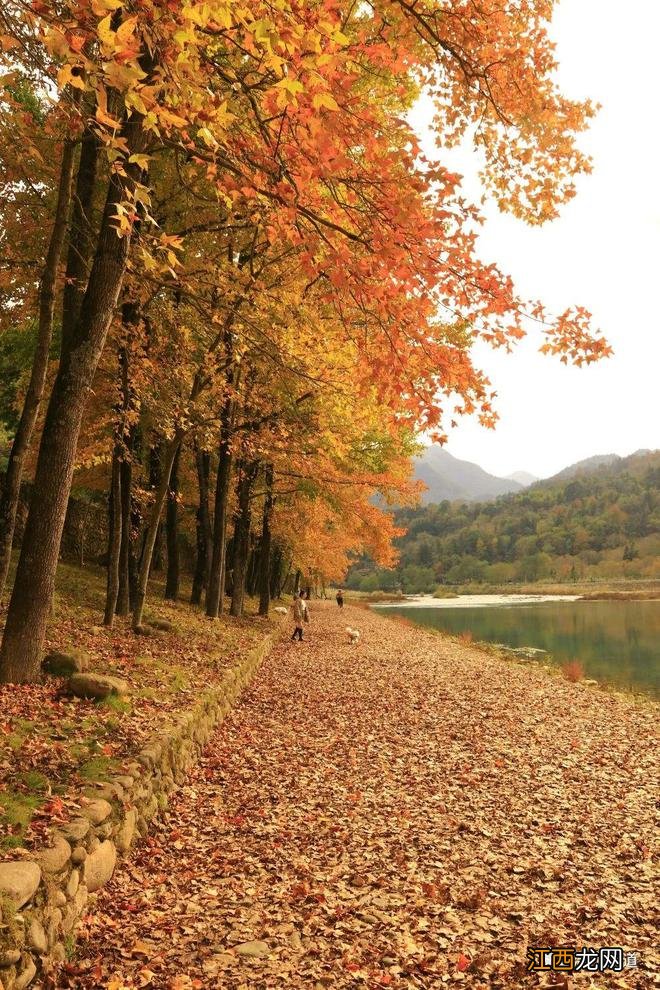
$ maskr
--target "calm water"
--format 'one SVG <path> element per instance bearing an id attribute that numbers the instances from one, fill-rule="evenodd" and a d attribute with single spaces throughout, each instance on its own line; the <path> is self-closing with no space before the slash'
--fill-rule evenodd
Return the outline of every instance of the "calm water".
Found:
<path id="1" fill-rule="evenodd" d="M 475 640 L 503 643 L 514 647 L 529 646 L 547 650 L 553 662 L 560 664 L 568 660 L 577 659 L 582 663 L 587 677 L 625 689 L 660 696 L 660 602 L 653 601 L 641 602 L 599 601 L 595 602 L 547 602 L 543 603 L 452 607 L 445 603 L 440 607 L 400 606 L 384 608 L 384 613 L 395 612 L 419 624 L 455 634 L 470 632 Z"/>

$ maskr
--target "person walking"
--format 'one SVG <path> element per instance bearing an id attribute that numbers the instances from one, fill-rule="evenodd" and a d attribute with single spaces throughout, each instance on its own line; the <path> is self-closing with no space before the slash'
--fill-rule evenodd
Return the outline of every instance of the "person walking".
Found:
<path id="1" fill-rule="evenodd" d="M 339 607 L 341 609 L 343 608 L 343 604 L 344 602 L 343 597 L 343 593 L 341 589 L 340 588 L 337 592 L 336 596 L 336 600 Z"/>
<path id="2" fill-rule="evenodd" d="M 293 597 L 293 615 L 295 627 L 291 640 L 294 641 L 297 639 L 303 642 L 303 623 L 305 615 L 305 605 L 300 595 L 296 592 Z"/>

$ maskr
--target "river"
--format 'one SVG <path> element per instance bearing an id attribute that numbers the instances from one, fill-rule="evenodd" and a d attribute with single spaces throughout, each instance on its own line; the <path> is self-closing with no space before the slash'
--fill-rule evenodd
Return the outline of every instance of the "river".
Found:
<path id="1" fill-rule="evenodd" d="M 621 689 L 660 697 L 660 601 L 579 601 L 568 598 L 536 598 L 529 596 L 462 596 L 451 600 L 415 599 L 401 605 L 377 605 L 377 609 L 399 614 L 417 623 L 453 634 L 470 633 L 474 640 L 500 643 L 515 647 L 532 647 L 546 650 L 549 655 L 540 660 L 560 664 L 577 659 L 582 664 L 585 676 Z"/>

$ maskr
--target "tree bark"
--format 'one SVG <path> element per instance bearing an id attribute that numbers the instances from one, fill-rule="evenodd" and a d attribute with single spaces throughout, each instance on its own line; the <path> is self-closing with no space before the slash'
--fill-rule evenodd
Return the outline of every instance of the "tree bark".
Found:
<path id="1" fill-rule="evenodd" d="M 117 616 L 127 616 L 130 612 L 130 569 L 132 518 L 132 464 L 129 453 L 124 455 L 120 463 L 121 516 L 122 521 L 120 554 L 119 559 L 119 585 L 116 612 Z"/>
<path id="2" fill-rule="evenodd" d="M 275 542 L 271 555 L 270 578 L 270 585 L 269 592 L 271 600 L 281 597 L 282 578 L 284 567 L 284 556 L 280 545 Z"/>
<path id="3" fill-rule="evenodd" d="M 213 619 L 224 612 L 227 541 L 227 510 L 233 465 L 233 455 L 228 431 L 220 441 L 214 508 L 213 546 L 206 601 L 206 614 Z"/>
<path id="4" fill-rule="evenodd" d="M 162 471 L 159 483 L 146 532 L 137 586 L 136 597 L 132 623 L 133 629 L 138 632 L 142 630 L 143 615 L 151 564 L 162 512 L 168 493 L 172 468 L 179 449 L 183 434 L 176 433 L 173 439 L 169 441 L 165 447 L 161 463 Z"/>
<path id="5" fill-rule="evenodd" d="M 132 549 L 132 503 L 133 461 L 137 424 L 131 420 L 130 413 L 136 411 L 136 403 L 131 381 L 131 371 L 127 339 L 134 330 L 139 320 L 140 312 L 138 304 L 130 301 L 122 304 L 122 321 L 125 337 L 118 353 L 121 387 L 120 450 L 121 454 L 120 465 L 122 534 L 119 563 L 119 590 L 116 611 L 116 615 L 127 616 L 130 612 L 130 561 Z"/>
<path id="6" fill-rule="evenodd" d="M 253 484 L 257 475 L 259 466 L 258 462 L 251 462 L 240 466 L 237 488 L 238 505 L 234 533 L 232 598 L 230 612 L 232 616 L 239 617 L 243 614 L 245 591 L 245 584 L 251 524 L 251 497 Z"/>
<path id="7" fill-rule="evenodd" d="M 96 135 L 87 126 L 83 134 L 71 218 L 62 305 L 62 352 L 71 346 L 73 333 L 79 316 L 90 266 L 94 252 L 94 226 L 92 218 L 100 146 Z"/>
<path id="8" fill-rule="evenodd" d="M 109 532 L 106 599 L 104 617 L 104 625 L 112 628 L 116 608 L 119 589 L 119 576 L 120 554 L 122 539 L 122 514 L 120 449 L 116 445 L 113 453 L 110 492 L 109 497 Z"/>
<path id="9" fill-rule="evenodd" d="M 159 438 L 156 443 L 149 448 L 149 463 L 148 486 L 151 493 L 159 490 L 162 478 L 162 469 L 161 462 L 163 454 L 163 447 L 162 442 Z M 162 565 L 162 523 L 159 522 L 155 538 L 150 567 L 154 570 L 160 570 Z M 141 569 L 144 552 L 146 537 L 146 530 L 142 535 L 142 539 L 139 559 L 138 570 Z"/>
<path id="10" fill-rule="evenodd" d="M 126 162 L 123 174 L 116 172 L 111 175 L 93 263 L 79 314 L 71 334 L 63 348 L 62 357 L 51 395 L 42 435 L 33 488 L 33 493 L 0 653 L 0 682 L 29 682 L 39 678 L 41 656 L 46 627 L 51 608 L 58 557 L 83 413 L 124 277 L 130 244 L 130 233 L 119 238 L 116 228 L 117 209 L 140 176 L 139 166 Z M 140 117 L 135 116 L 123 127 L 129 153 L 139 152 L 145 147 Z"/>
<path id="11" fill-rule="evenodd" d="M 259 590 L 260 594 L 259 615 L 267 616 L 269 612 L 271 587 L 271 550 L 272 538 L 271 525 L 274 502 L 273 492 L 274 478 L 274 467 L 270 464 L 265 467 L 265 478 L 266 492 L 263 511 L 259 569 Z"/>
<path id="12" fill-rule="evenodd" d="M 179 564 L 178 499 L 179 480 L 178 473 L 181 447 L 176 452 L 172 466 L 167 498 L 166 519 L 167 561 L 166 583 L 164 596 L 166 600 L 177 601 L 179 593 L 179 586 L 180 568 Z"/>
<path id="13" fill-rule="evenodd" d="M 196 463 L 199 493 L 199 500 L 196 523 L 196 560 L 191 597 L 191 604 L 200 604 L 208 583 L 208 573 L 213 550 L 212 533 L 209 504 L 210 454 L 196 449 Z"/>
<path id="14" fill-rule="evenodd" d="M 52 339 L 57 279 L 66 233 L 72 193 L 75 149 L 73 141 L 65 141 L 63 149 L 54 222 L 52 228 L 39 291 L 39 311 L 37 340 L 30 378 L 20 418 L 9 457 L 5 480 L 0 499 L 0 599 L 3 593 L 9 568 L 24 465 L 41 404 L 48 366 L 50 348 Z"/>
<path id="15" fill-rule="evenodd" d="M 258 576 L 260 553 L 260 541 L 252 534 L 250 537 L 248 547 L 248 555 L 245 585 L 247 593 L 250 597 L 254 597 L 258 588 Z"/>

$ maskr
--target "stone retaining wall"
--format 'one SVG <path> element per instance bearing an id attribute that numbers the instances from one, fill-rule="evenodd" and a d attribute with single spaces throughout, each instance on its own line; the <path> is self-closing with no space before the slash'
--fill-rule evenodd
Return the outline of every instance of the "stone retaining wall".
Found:
<path id="1" fill-rule="evenodd" d="M 127 773 L 85 790 L 79 816 L 56 829 L 50 848 L 10 862 L 0 862 L 0 990 L 22 990 L 30 985 L 40 971 L 64 960 L 73 945 L 75 927 L 86 906 L 89 895 L 103 887 L 111 877 L 118 860 L 127 855 L 136 839 L 147 834 L 151 820 L 167 806 L 170 793 L 185 780 L 187 769 L 196 762 L 214 730 L 272 648 L 282 622 L 278 621 L 274 630 L 227 674 L 219 686 L 206 694 L 196 707 L 182 716 L 124 767 Z"/>

